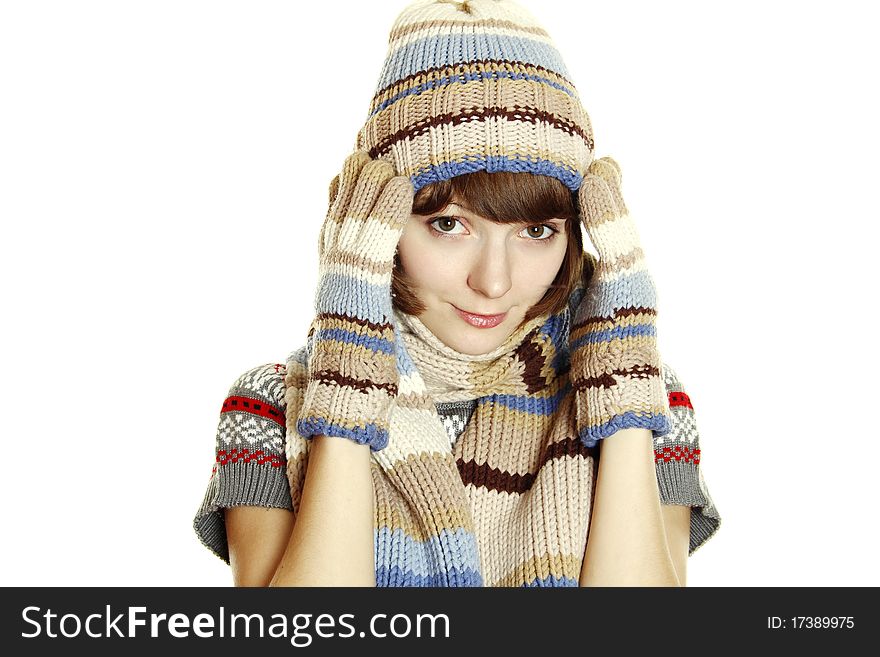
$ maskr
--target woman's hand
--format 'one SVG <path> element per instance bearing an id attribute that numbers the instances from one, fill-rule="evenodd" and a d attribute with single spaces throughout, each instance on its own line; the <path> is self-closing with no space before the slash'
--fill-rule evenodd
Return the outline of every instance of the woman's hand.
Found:
<path id="1" fill-rule="evenodd" d="M 365 151 L 356 151 L 346 161 L 342 172 L 330 185 L 331 202 L 320 235 L 320 270 L 315 302 L 316 316 L 310 327 L 308 343 L 308 382 L 297 424 L 297 432 L 307 438 L 317 435 L 344 437 L 377 451 L 385 447 L 388 442 L 390 414 L 399 379 L 396 362 L 398 337 L 393 318 L 391 283 L 394 256 L 401 233 L 411 213 L 414 188 L 408 177 L 396 176 L 391 163 L 371 159 Z"/>
<path id="2" fill-rule="evenodd" d="M 659 436 L 669 432 L 668 402 L 660 371 L 661 361 L 656 339 L 656 289 L 647 268 L 635 226 L 623 201 L 620 168 L 612 158 L 604 157 L 592 162 L 578 194 L 582 222 L 599 254 L 599 259 L 585 294 L 576 310 L 570 336 L 572 385 L 575 391 L 579 437 L 588 447 L 624 428 L 648 428 Z"/>

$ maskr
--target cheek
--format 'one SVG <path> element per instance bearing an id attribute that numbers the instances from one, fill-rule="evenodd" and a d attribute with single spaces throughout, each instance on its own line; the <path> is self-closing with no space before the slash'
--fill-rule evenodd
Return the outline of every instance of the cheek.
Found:
<path id="1" fill-rule="evenodd" d="M 450 287 L 455 273 L 460 268 L 456 265 L 454 250 L 443 249 L 434 244 L 437 239 L 414 232 L 404 232 L 399 243 L 398 250 L 402 267 L 415 286 L 422 292 L 440 292 Z"/>
<path id="2" fill-rule="evenodd" d="M 548 285 L 553 283 L 564 260 L 567 248 L 567 242 L 563 239 L 547 249 L 542 248 L 540 253 L 534 253 L 539 248 L 533 247 L 527 257 L 522 260 L 520 281 L 532 291 L 532 295 L 542 296 Z"/>

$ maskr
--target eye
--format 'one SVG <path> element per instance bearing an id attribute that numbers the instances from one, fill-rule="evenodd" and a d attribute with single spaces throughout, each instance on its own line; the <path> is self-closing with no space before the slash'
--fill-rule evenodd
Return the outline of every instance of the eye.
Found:
<path id="1" fill-rule="evenodd" d="M 450 216 L 441 216 L 431 221 L 428 225 L 432 226 L 436 232 L 446 235 L 455 235 L 462 234 L 459 232 L 452 232 L 451 229 L 455 227 L 456 224 L 462 224 L 458 218 Z"/>
<path id="2" fill-rule="evenodd" d="M 547 224 L 542 224 L 538 225 L 532 225 L 525 228 L 523 232 L 525 232 L 527 237 L 534 241 L 545 241 L 553 238 L 558 231 L 558 230 Z M 547 232 L 544 232 L 545 228 Z"/>

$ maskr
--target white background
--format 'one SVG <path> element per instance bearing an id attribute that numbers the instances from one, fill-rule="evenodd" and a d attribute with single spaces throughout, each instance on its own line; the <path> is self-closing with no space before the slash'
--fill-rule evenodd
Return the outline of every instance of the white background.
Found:
<path id="1" fill-rule="evenodd" d="M 406 2 L 35 1 L 0 4 L 0 200 L 4 334 L 2 342 L 3 520 L 0 581 L 5 585 L 229 585 L 230 569 L 200 545 L 190 525 L 210 475 L 219 410 L 229 386 L 246 368 L 282 360 L 305 340 L 317 275 L 317 236 L 326 208 L 327 185 L 351 149 L 378 79 L 391 24 Z M 524 1 L 555 39 L 593 122 L 598 156 L 613 155 L 624 169 L 624 187 L 659 293 L 658 335 L 663 358 L 677 370 L 694 403 L 701 434 L 705 479 L 724 519 L 720 532 L 688 561 L 690 585 L 878 585 L 876 509 L 878 470 L 876 304 L 878 133 L 876 25 L 867 2 Z"/>

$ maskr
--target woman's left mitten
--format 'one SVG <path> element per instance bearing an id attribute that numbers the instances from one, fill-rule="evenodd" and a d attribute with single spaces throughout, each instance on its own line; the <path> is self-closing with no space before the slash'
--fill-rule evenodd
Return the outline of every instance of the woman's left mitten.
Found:
<path id="1" fill-rule="evenodd" d="M 655 436 L 665 435 L 670 429 L 668 400 L 661 373 L 661 360 L 657 345 L 656 324 L 656 289 L 648 271 L 638 234 L 622 198 L 620 167 L 611 157 L 604 157 L 592 162 L 578 194 L 582 221 L 599 255 L 595 270 L 575 313 L 570 336 L 571 358 L 571 381 L 575 392 L 578 436 L 588 446 L 595 446 L 598 441 L 626 428 L 643 428 L 652 430 Z"/>

